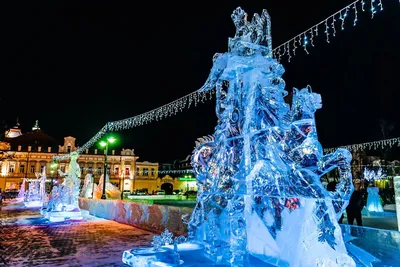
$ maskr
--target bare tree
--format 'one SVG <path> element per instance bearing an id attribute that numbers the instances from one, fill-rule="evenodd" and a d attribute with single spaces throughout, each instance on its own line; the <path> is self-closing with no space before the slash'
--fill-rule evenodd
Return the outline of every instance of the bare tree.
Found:
<path id="1" fill-rule="evenodd" d="M 390 133 L 392 132 L 395 127 L 395 123 L 391 122 L 388 121 L 382 118 L 380 118 L 379 121 L 380 131 L 382 139 L 387 139 L 390 137 Z M 387 159 L 390 152 L 390 147 L 386 146 L 387 147 L 380 148 L 381 153 L 384 161 L 384 164 L 386 164 Z"/>

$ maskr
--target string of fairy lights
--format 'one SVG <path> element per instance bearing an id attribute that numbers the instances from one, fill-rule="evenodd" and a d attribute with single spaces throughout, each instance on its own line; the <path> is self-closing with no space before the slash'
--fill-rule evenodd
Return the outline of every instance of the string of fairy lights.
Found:
<path id="1" fill-rule="evenodd" d="M 309 54 L 307 47 L 314 46 L 314 40 L 319 34 L 321 25 L 324 25 L 325 29 L 324 31 L 327 43 L 329 43 L 331 38 L 336 36 L 337 18 L 340 22 L 340 29 L 344 30 L 345 21 L 350 18 L 350 12 L 353 12 L 353 25 L 357 25 L 359 12 L 370 12 L 373 19 L 376 13 L 383 10 L 382 0 L 356 0 L 350 4 L 318 23 L 292 38 L 286 42 L 273 49 L 273 55 L 279 62 L 282 57 L 287 57 L 289 62 L 292 57 L 296 55 L 296 51 L 298 47 L 302 46 L 305 52 Z M 86 143 L 76 150 L 80 154 L 91 147 L 105 135 L 109 132 L 131 129 L 149 123 L 167 118 L 193 106 L 211 99 L 216 90 L 201 91 L 197 90 L 189 94 L 162 106 L 138 115 L 126 119 L 109 122 Z M 56 161 L 69 160 L 70 154 L 64 155 L 56 155 L 52 158 Z M 358 145 L 351 145 L 349 149 L 358 149 L 360 144 Z M 372 142 L 371 147 L 375 147 L 376 142 L 386 141 L 384 140 Z M 336 148 L 328 148 L 327 151 Z"/>
<path id="2" fill-rule="evenodd" d="M 172 170 L 165 170 L 145 171 L 136 171 L 134 172 L 136 176 L 151 176 L 151 177 L 160 175 L 164 175 L 173 174 L 171 175 L 180 174 L 192 174 L 194 171 L 191 169 L 176 169 Z M 97 167 L 97 169 L 93 167 L 80 167 L 80 170 L 83 172 L 98 174 L 100 174 L 104 173 L 104 168 L 102 167 Z M 110 172 L 115 175 L 119 175 L 121 177 L 129 177 L 131 173 L 126 173 L 122 171 L 120 172 L 115 172 L 111 170 L 110 169 L 107 173 L 107 174 Z"/>
<path id="3" fill-rule="evenodd" d="M 304 31 L 277 47 L 273 51 L 273 55 L 279 62 L 283 56 L 290 62 L 292 57 L 296 55 L 296 51 L 298 48 L 302 48 L 306 54 L 310 54 L 307 48 L 314 47 L 314 39 L 320 35 L 325 35 L 325 39 L 328 44 L 333 37 L 336 37 L 337 29 L 344 30 L 346 21 L 352 20 L 352 25 L 355 26 L 358 24 L 359 16 L 359 12 L 370 12 L 372 20 L 376 13 L 384 10 L 382 0 L 371 0 L 368 2 L 365 0 L 356 0 L 330 16 Z"/>

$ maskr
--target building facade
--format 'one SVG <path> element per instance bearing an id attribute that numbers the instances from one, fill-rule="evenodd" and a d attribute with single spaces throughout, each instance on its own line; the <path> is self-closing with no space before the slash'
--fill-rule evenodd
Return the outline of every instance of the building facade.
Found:
<path id="1" fill-rule="evenodd" d="M 24 177 L 29 181 L 36 179 L 36 173 L 42 173 L 45 166 L 49 189 L 53 179 L 59 179 L 57 169 L 67 173 L 69 166 L 69 160 L 57 162 L 57 167 L 52 169 L 53 157 L 65 155 L 80 148 L 76 145 L 76 137 L 66 136 L 61 144 L 41 130 L 37 120 L 31 131 L 23 134 L 21 131 L 19 123 L 5 132 L 5 139 L 0 142 L 0 190 L 19 190 Z M 178 190 L 182 192 L 191 191 L 197 191 L 196 179 L 191 172 L 190 155 L 183 160 L 177 160 L 169 164 L 161 164 L 145 161 L 138 161 L 139 157 L 135 155 L 134 149 L 126 149 L 109 151 L 107 157 L 107 172 L 110 178 L 110 182 L 117 186 L 122 191 L 134 193 L 138 190 L 147 192 L 151 194 L 159 190 L 164 190 L 166 194 L 171 194 Z M 81 169 L 81 180 L 82 186 L 86 175 L 92 174 L 96 185 L 104 171 L 105 150 L 93 148 L 82 152 L 77 159 Z"/>
<path id="2" fill-rule="evenodd" d="M 53 157 L 67 154 L 78 149 L 75 143 L 75 138 L 71 136 L 65 137 L 62 145 L 58 145 L 57 141 L 43 132 L 37 122 L 30 132 L 23 134 L 18 123 L 13 127 L 6 131 L 4 140 L 0 142 L 0 189 L 5 190 L 19 190 L 24 177 L 29 181 L 36 178 L 36 173 L 42 173 L 45 166 L 49 185 L 53 179 L 58 179 L 58 173 L 56 169 L 52 169 Z M 156 181 L 158 177 L 158 163 L 144 162 L 138 162 L 138 156 L 136 156 L 133 149 L 122 149 L 121 151 L 111 150 L 107 156 L 108 174 L 110 178 L 110 182 L 119 187 L 121 190 L 133 192 L 140 187 L 146 186 L 152 189 L 157 188 Z M 86 174 L 93 174 L 95 183 L 98 183 L 100 177 L 104 170 L 105 150 L 96 149 L 90 150 L 88 149 L 81 154 L 78 159 L 78 163 L 81 169 L 81 175 L 82 185 Z M 69 166 L 69 160 L 57 162 L 57 169 L 67 173 Z M 154 179 L 153 184 L 145 183 Z"/>

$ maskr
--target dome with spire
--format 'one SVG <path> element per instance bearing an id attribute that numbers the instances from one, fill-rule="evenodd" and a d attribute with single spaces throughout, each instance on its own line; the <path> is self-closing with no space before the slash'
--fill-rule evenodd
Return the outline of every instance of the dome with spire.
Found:
<path id="1" fill-rule="evenodd" d="M 38 122 L 38 120 L 36 120 L 35 124 L 32 128 L 32 131 L 21 135 L 10 140 L 12 150 L 17 150 L 18 146 L 21 146 L 22 150 L 27 150 L 28 146 L 31 146 L 31 151 L 38 151 L 38 147 L 41 147 L 43 151 L 46 147 L 56 147 L 58 146 L 58 142 L 52 137 L 43 132 L 40 128 Z"/>
<path id="2" fill-rule="evenodd" d="M 5 136 L 5 140 L 10 139 L 18 137 L 22 135 L 21 128 L 20 130 L 19 118 L 17 118 L 16 123 L 14 126 L 7 130 L 6 129 Z"/>

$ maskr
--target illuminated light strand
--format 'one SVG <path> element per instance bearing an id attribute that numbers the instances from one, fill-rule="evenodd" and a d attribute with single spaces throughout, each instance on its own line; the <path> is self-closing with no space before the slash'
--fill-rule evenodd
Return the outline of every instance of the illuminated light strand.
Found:
<path id="1" fill-rule="evenodd" d="M 331 29 L 332 28 L 333 29 L 333 33 L 332 34 L 334 38 L 336 35 L 336 29 L 335 24 L 336 20 L 335 17 L 332 17 Z"/>
<path id="2" fill-rule="evenodd" d="M 199 94 L 205 93 L 198 90 L 181 98 L 163 106 L 142 114 L 124 120 L 108 123 L 94 136 L 85 144 L 76 151 L 80 154 L 89 148 L 107 133 L 111 131 L 115 131 L 132 128 L 174 115 L 179 112 L 181 112 L 187 107 L 188 109 L 193 101 L 195 105 L 200 102 L 204 102 L 204 99 L 208 100 L 205 95 L 201 95 L 201 100 L 199 100 Z M 365 11 L 365 0 L 357 0 L 315 25 L 275 48 L 273 51 L 275 58 L 280 62 L 283 55 L 287 57 L 289 63 L 292 57 L 290 50 L 290 44 L 296 40 L 296 38 L 302 39 L 302 36 L 310 35 L 310 43 L 314 48 L 314 42 L 313 38 L 318 36 L 319 28 L 320 25 L 325 23 L 326 29 L 325 33 L 327 42 L 330 43 L 329 38 L 329 31 L 328 20 L 332 19 L 333 23 L 337 15 L 353 6 L 355 10 L 355 14 L 357 14 L 357 4 L 361 3 L 362 11 Z M 69 154 L 61 156 L 54 156 L 53 160 L 66 160 L 70 158 Z M 380 0 L 378 5 L 383 11 L 383 6 Z M 206 92 L 210 92 L 210 99 L 214 90 L 204 91 Z M 307 43 L 303 48 L 307 54 L 309 54 L 306 48 Z M 375 11 L 372 16 L 376 13 L 375 7 L 371 9 Z M 336 32 L 335 26 L 333 27 L 334 34 Z M 372 7 L 375 0 L 371 0 Z M 282 49 L 284 53 L 280 53 Z M 358 20 L 356 17 L 355 22 Z"/>
<path id="3" fill-rule="evenodd" d="M 325 30 L 326 38 L 326 42 L 330 43 L 329 38 L 329 28 L 327 20 L 325 22 Z"/>
<path id="4" fill-rule="evenodd" d="M 154 175 L 163 174 L 189 174 L 194 173 L 193 169 L 186 169 L 182 170 L 162 170 L 154 171 Z M 94 174 L 103 174 L 104 172 L 104 168 L 99 169 L 87 167 L 80 167 L 81 172 L 82 171 L 91 172 Z M 138 171 L 133 171 L 131 172 L 133 176 L 137 175 L 142 176 L 153 176 L 152 172 L 150 171 L 144 172 L 146 171 L 142 171 L 136 172 Z M 112 171 L 111 175 L 115 175 L 128 177 L 131 175 L 129 174 L 115 173 Z M 109 171 L 106 173 L 109 174 Z"/>
<path id="5" fill-rule="evenodd" d="M 290 45 L 293 45 L 293 49 L 295 49 L 294 46 L 295 42 L 297 42 L 298 38 L 306 34 L 310 36 L 314 30 L 316 34 L 312 37 L 318 36 L 318 29 L 321 25 L 325 25 L 325 30 L 326 42 L 330 44 L 331 38 L 336 36 L 336 30 L 335 26 L 336 18 L 338 16 L 341 21 L 341 29 L 344 30 L 345 26 L 345 22 L 349 15 L 349 11 L 352 7 L 354 10 L 354 19 L 353 23 L 354 27 L 357 24 L 358 20 L 357 4 L 360 4 L 362 11 L 365 11 L 365 0 L 356 0 L 330 16 L 306 30 L 297 35 L 286 42 L 278 46 L 274 50 L 278 50 L 283 47 L 286 52 L 282 54 L 287 56 L 289 63 L 292 56 L 286 50 L 291 49 Z M 371 6 L 370 10 L 371 14 L 372 19 L 377 12 L 378 11 L 383 11 L 383 7 L 382 0 L 370 0 Z M 314 40 L 312 40 L 312 46 L 314 46 Z M 277 58 L 279 62 L 282 59 Z M 378 5 L 375 1 L 379 1 Z"/>
<path id="6" fill-rule="evenodd" d="M 397 147 L 400 147 L 400 137 L 396 137 L 396 138 L 387 139 L 376 141 L 357 144 L 355 144 L 343 146 L 332 148 L 328 148 L 324 149 L 325 154 L 326 153 L 331 153 L 338 149 L 339 148 L 344 148 L 352 152 L 363 151 L 366 149 L 371 150 L 375 150 L 379 148 L 391 147 L 389 148 L 391 148 L 397 144 Z"/>
<path id="7" fill-rule="evenodd" d="M 126 119 L 110 122 L 109 122 L 94 136 L 86 143 L 81 147 L 77 149 L 78 154 L 82 154 L 85 150 L 91 147 L 105 135 L 109 132 L 124 130 L 133 128 L 169 117 L 183 111 L 184 109 L 189 108 L 194 105 L 195 106 L 200 103 L 203 103 L 207 100 L 212 98 L 212 94 L 216 91 L 214 90 L 202 91 L 197 90 L 176 100 L 147 112 Z M 60 156 L 54 156 L 53 159 L 57 161 L 61 161 L 69 159 L 71 155 L 67 154 Z"/>
<path id="8" fill-rule="evenodd" d="M 358 13 L 356 4 L 355 3 L 353 7 L 354 11 L 354 17 L 353 26 L 356 26 L 358 19 Z"/>

